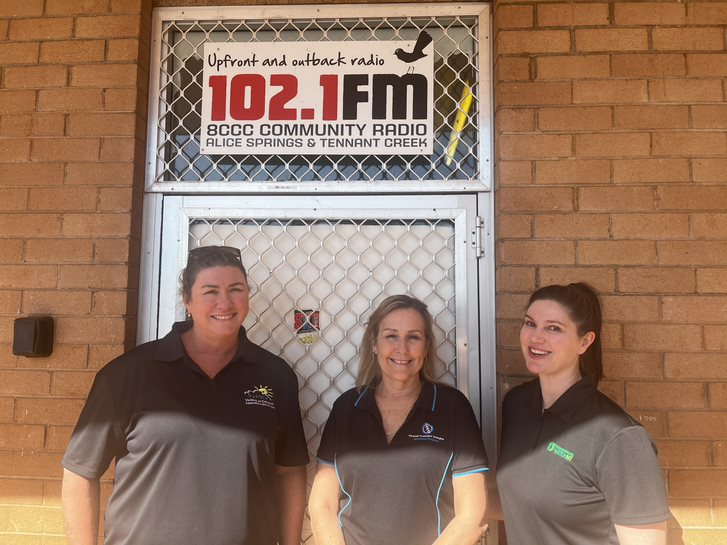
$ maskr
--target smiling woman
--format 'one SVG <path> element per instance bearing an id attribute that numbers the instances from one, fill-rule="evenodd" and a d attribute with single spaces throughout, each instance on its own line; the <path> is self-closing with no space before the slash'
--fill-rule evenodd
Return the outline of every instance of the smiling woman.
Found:
<path id="1" fill-rule="evenodd" d="M 545 299 L 532 301 L 526 312 L 520 334 L 520 343 L 528 370 L 538 376 L 549 396 L 545 401 L 545 408 L 549 407 L 562 393 L 563 388 L 569 387 L 580 379 L 581 371 L 579 364 L 580 356 L 586 352 L 596 338 L 594 330 L 581 332 L 579 327 L 571 318 L 567 309 L 556 301 Z"/>
<path id="2" fill-rule="evenodd" d="M 565 545 L 664 545 L 666 541 L 666 520 L 670 517 L 662 478 L 653 443 L 644 428 L 596 388 L 601 375 L 601 307 L 596 293 L 586 284 L 546 286 L 534 292 L 529 299 L 520 334 L 521 348 L 528 370 L 538 378 L 508 391 L 503 402 L 501 447 L 497 478 L 508 541 L 511 545 L 529 545 L 533 543 L 561 543 Z"/>
<path id="3" fill-rule="evenodd" d="M 105 544 L 140 543 L 275 545 L 299 545 L 305 497 L 305 468 L 308 458 L 298 402 L 297 376 L 284 361 L 250 342 L 242 324 L 248 313 L 248 282 L 238 249 L 227 247 L 203 247 L 192 250 L 180 279 L 182 297 L 191 320 L 176 323 L 163 339 L 142 344 L 106 365 L 98 374 L 64 457 L 63 505 L 68 536 L 72 545 L 96 543 L 99 512 L 99 477 L 116 458 L 115 480 L 105 519 Z"/>
<path id="4" fill-rule="evenodd" d="M 183 274 L 182 293 L 184 304 L 194 326 L 182 334 L 182 341 L 190 357 L 212 378 L 229 362 L 238 345 L 238 333 L 249 311 L 249 289 L 245 270 L 239 259 L 239 253 L 230 260 L 224 261 L 212 261 L 210 254 L 206 260 L 202 257 L 195 257 L 194 253 L 203 250 L 209 253 L 209 246 L 191 251 L 189 263 Z M 229 257 L 229 251 L 224 256 Z M 210 265 L 214 262 L 220 265 Z"/>
<path id="5" fill-rule="evenodd" d="M 371 315 L 363 337 L 357 386 L 341 395 L 334 405 L 324 431 L 318 452 L 318 467 L 309 503 L 313 534 L 318 545 L 433 545 L 466 545 L 475 543 L 481 535 L 486 499 L 484 474 L 487 470 L 487 458 L 479 429 L 469 402 L 459 390 L 438 383 L 432 378 L 435 358 L 432 319 L 425 304 L 409 296 L 398 295 L 386 298 Z"/>

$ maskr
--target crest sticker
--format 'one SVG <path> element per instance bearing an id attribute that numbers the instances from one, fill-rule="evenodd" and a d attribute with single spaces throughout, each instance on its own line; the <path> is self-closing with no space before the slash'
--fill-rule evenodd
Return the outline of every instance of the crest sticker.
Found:
<path id="1" fill-rule="evenodd" d="M 320 324 L 319 311 L 310 309 L 296 309 L 294 315 L 294 329 L 298 341 L 305 345 L 310 345 L 317 341 L 320 337 Z"/>

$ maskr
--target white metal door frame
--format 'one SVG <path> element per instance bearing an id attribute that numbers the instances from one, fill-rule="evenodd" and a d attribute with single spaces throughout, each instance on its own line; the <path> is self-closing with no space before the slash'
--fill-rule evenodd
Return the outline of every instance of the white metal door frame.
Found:
<path id="1" fill-rule="evenodd" d="M 494 187 L 492 180 L 492 142 L 491 21 L 491 6 L 488 2 L 465 3 L 425 3 L 414 2 L 388 4 L 278 5 L 207 7 L 156 8 L 153 13 L 148 123 L 145 186 L 146 192 L 200 192 L 222 194 L 232 192 L 279 192 L 296 193 L 317 192 L 335 194 L 354 192 L 375 194 L 425 191 L 447 193 L 489 191 Z M 443 18 L 444 24 L 434 26 L 442 31 L 463 18 L 477 21 L 472 37 L 475 49 L 468 52 L 476 72 L 474 91 L 476 98 L 476 113 L 471 120 L 477 131 L 476 142 L 472 149 L 477 158 L 477 173 L 446 173 L 441 176 L 425 176 L 407 181 L 376 175 L 370 178 L 328 180 L 325 176 L 318 180 L 284 180 L 228 179 L 215 181 L 200 174 L 200 180 L 185 180 L 183 176 L 162 181 L 158 172 L 165 169 L 166 162 L 159 155 L 168 141 L 159 133 L 161 120 L 169 113 L 170 106 L 161 95 L 175 89 L 174 76 L 163 69 L 163 62 L 174 57 L 174 46 L 164 34 L 166 26 L 177 23 L 192 24 L 200 31 L 203 26 L 218 25 L 227 20 L 254 21 L 290 21 L 291 26 L 297 20 L 341 20 L 352 17 L 361 20 L 361 24 L 381 17 L 409 21 L 419 18 Z M 429 170 L 436 171 L 441 161 L 434 158 Z M 442 47 L 452 41 L 448 38 L 440 41 Z M 460 95 L 458 90 L 451 99 L 458 102 Z M 188 40 L 182 40 L 188 48 L 195 49 Z M 347 34 L 343 39 L 356 39 Z"/>
<path id="2" fill-rule="evenodd" d="M 188 226 L 190 218 L 205 217 L 239 217 L 262 218 L 297 217 L 329 219 L 333 217 L 353 219 L 419 217 L 426 218 L 451 218 L 455 224 L 455 247 L 456 353 L 458 386 L 469 398 L 477 413 L 491 462 L 495 460 L 497 444 L 497 399 L 495 353 L 494 251 L 493 220 L 494 207 L 492 195 L 479 193 L 466 195 L 344 196 L 192 196 L 149 194 L 145 195 L 143 243 L 139 314 L 137 341 L 144 342 L 164 335 L 175 320 L 183 317 L 178 294 L 178 273 L 185 265 L 188 248 Z M 475 254 L 477 246 L 480 251 L 479 259 Z"/>

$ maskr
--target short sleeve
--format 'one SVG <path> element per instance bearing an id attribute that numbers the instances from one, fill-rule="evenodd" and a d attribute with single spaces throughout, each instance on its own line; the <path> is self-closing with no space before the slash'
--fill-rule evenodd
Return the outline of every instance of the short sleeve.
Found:
<path id="1" fill-rule="evenodd" d="M 126 449 L 125 441 L 119 424 L 115 400 L 104 375 L 100 373 L 95 376 L 94 382 L 63 457 L 62 464 L 66 469 L 83 477 L 91 479 L 99 478 L 106 471 L 114 457 L 118 456 L 124 453 Z"/>
<path id="2" fill-rule="evenodd" d="M 614 523 L 624 525 L 652 524 L 665 521 L 670 517 L 662 475 L 658 462 L 655 448 L 646 430 L 640 426 L 630 426 L 619 431 L 609 440 L 596 462 L 598 485 L 604 497 Z"/>
<path id="3" fill-rule="evenodd" d="M 455 414 L 455 431 L 454 456 L 452 470 L 455 477 L 477 472 L 487 471 L 489 468 L 488 459 L 483 442 L 481 431 L 477 423 L 472 407 L 464 395 L 455 390 L 456 409 Z"/>
<path id="4" fill-rule="evenodd" d="M 333 464 L 334 462 L 336 451 L 336 404 L 335 404 L 329 416 L 325 426 L 317 453 L 318 460 L 326 463 Z"/>
<path id="5" fill-rule="evenodd" d="M 282 466 L 299 466 L 307 464 L 309 459 L 299 404 L 297 379 L 294 372 L 285 364 L 288 372 L 286 376 L 287 382 L 285 390 L 285 396 L 281 404 L 281 417 L 282 427 L 281 432 L 276 442 L 275 463 Z"/>

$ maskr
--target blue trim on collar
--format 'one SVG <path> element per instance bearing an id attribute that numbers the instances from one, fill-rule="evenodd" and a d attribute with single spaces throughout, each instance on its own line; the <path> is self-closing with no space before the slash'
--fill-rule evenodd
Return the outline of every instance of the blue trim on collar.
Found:
<path id="1" fill-rule="evenodd" d="M 356 400 L 354 404 L 355 408 L 359 406 L 359 403 L 366 393 L 367 389 L 366 387 L 360 394 Z"/>
<path id="2" fill-rule="evenodd" d="M 437 408 L 439 389 L 441 385 L 424 380 L 422 384 L 422 389 L 414 404 L 415 408 L 430 412 L 435 412 Z M 375 388 L 369 387 L 364 387 L 363 391 L 360 392 L 354 402 L 354 407 L 363 410 L 374 412 L 378 411 L 375 402 Z"/>

